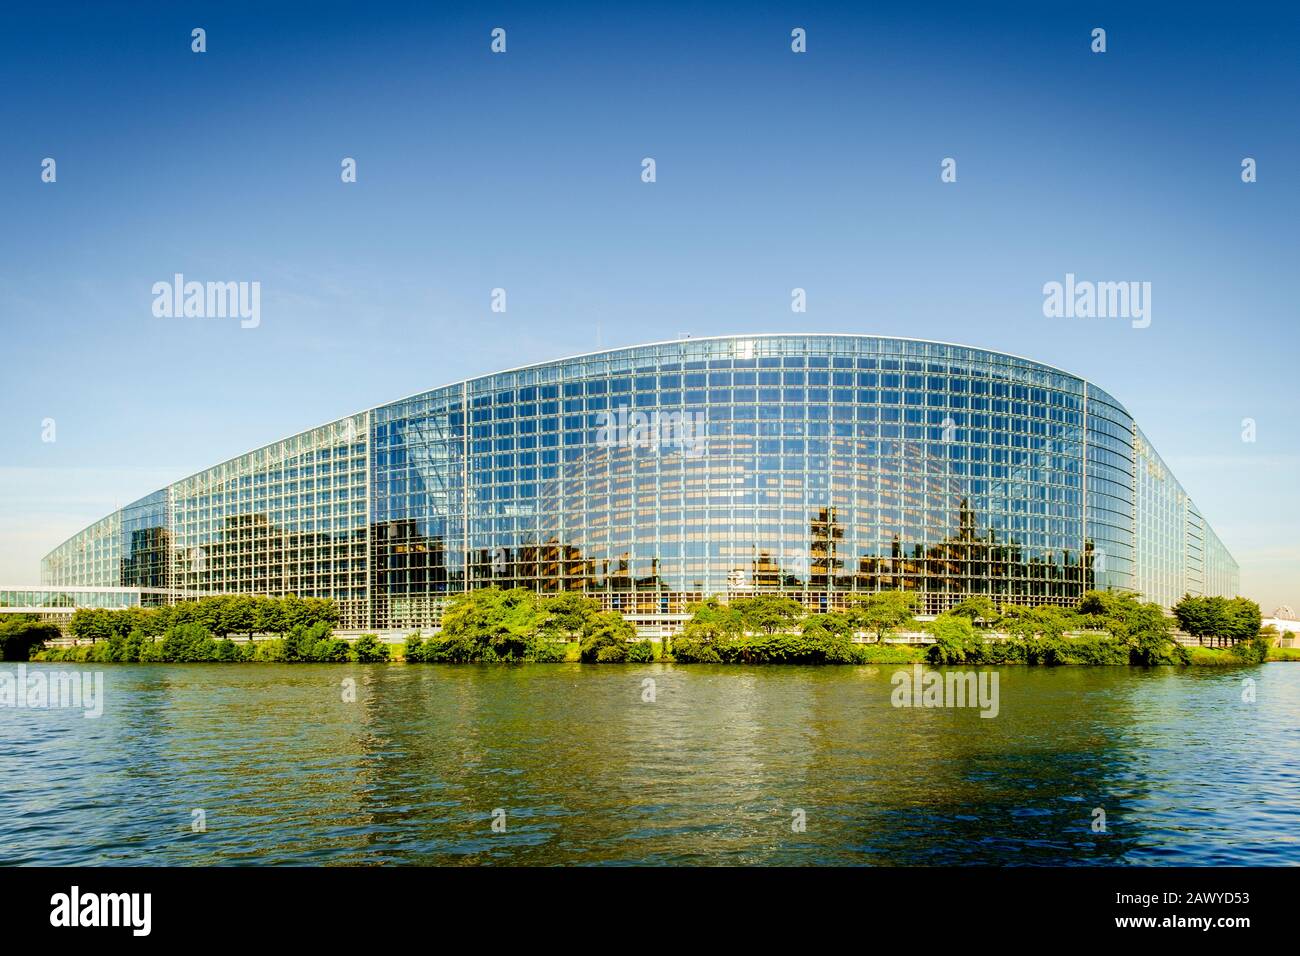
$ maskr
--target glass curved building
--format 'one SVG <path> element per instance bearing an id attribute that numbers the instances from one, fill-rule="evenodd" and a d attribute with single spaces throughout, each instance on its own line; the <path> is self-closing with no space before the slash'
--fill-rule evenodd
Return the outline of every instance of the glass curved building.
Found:
<path id="1" fill-rule="evenodd" d="M 383 630 L 433 626 L 448 595 L 487 585 L 586 593 L 644 626 L 672 625 L 690 602 L 709 596 L 787 591 L 814 611 L 838 607 L 852 594 L 900 587 L 918 593 L 923 613 L 936 613 L 973 594 L 1020 604 L 1074 604 L 1088 588 L 1129 588 L 1167 606 L 1186 593 L 1232 595 L 1239 588 L 1236 563 L 1119 401 L 1082 378 L 1032 360 L 963 346 L 876 336 L 769 334 L 685 340 L 604 351 L 474 378 L 380 406 L 262 447 L 156 491 L 93 524 L 52 551 L 42 562 L 42 584 L 332 597 L 341 605 L 344 627 Z"/>

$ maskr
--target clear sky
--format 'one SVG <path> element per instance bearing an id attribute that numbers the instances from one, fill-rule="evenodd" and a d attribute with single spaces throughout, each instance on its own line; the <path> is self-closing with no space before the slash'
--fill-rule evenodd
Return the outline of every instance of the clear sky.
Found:
<path id="1" fill-rule="evenodd" d="M 1264 606 L 1300 605 L 1300 424 L 1296 423 L 1300 193 L 1300 13 L 1267 4 L 1209 8 L 1122 3 L 738 5 L 710 14 L 693 5 L 219 3 L 7 4 L 0 16 L 0 411 L 0 583 L 36 582 L 40 555 L 82 526 L 165 483 L 306 427 L 455 379 L 608 346 L 697 335 L 769 331 L 857 332 L 941 339 L 1022 354 L 1086 376 L 1124 402 L 1242 565 L 1242 590 Z M 261 325 L 242 329 L 236 320 L 155 318 L 151 286 L 179 272 L 191 279 L 261 282 Z M 1044 317 L 1042 286 L 1069 273 L 1095 281 L 1150 281 L 1152 322 Z M 807 54 L 791 53 L 792 28 L 807 29 Z M 793 287 L 807 289 L 807 313 L 790 312 Z M 192 28 L 207 29 L 207 53 L 191 53 Z M 506 29 L 507 53 L 489 51 L 492 28 Z M 357 183 L 340 182 L 342 158 L 357 160 Z M 1090 52 L 1092 28 L 1107 30 L 1107 52 Z M 1257 160 L 1258 182 L 1241 182 L 1242 158 Z M 944 157 L 957 160 L 957 182 L 939 181 Z M 495 287 L 507 289 L 507 313 L 489 310 Z M 642 158 L 655 158 L 657 182 L 641 182 Z M 57 182 L 41 182 L 43 158 L 56 159 Z M 1256 441 L 1242 441 L 1244 418 L 1256 421 Z M 55 441 L 42 441 L 44 419 L 55 420 Z"/>

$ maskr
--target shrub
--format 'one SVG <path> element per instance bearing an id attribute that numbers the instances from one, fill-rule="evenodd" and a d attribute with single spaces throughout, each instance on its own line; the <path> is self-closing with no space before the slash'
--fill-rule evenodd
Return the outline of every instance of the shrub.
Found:
<path id="1" fill-rule="evenodd" d="M 305 639 L 305 632 L 301 629 L 294 629 L 278 642 L 281 647 L 282 661 L 292 663 L 301 662 L 309 659 L 311 643 Z"/>
<path id="2" fill-rule="evenodd" d="M 151 641 L 142 630 L 137 628 L 131 631 L 129 635 L 122 641 L 122 655 L 120 660 L 124 662 L 136 662 L 140 660 L 143 647 Z"/>
<path id="3" fill-rule="evenodd" d="M 648 640 L 632 642 L 627 648 L 626 659 L 628 663 L 649 663 L 655 660 L 654 648 Z"/>
<path id="4" fill-rule="evenodd" d="M 854 664 L 863 662 L 863 656 L 858 653 L 859 648 L 846 637 L 837 635 L 830 635 L 820 640 L 822 661 L 828 664 Z"/>
<path id="5" fill-rule="evenodd" d="M 476 650 L 472 641 L 462 636 L 451 636 L 453 637 L 432 638 L 424 645 L 422 661 L 432 663 L 466 663 L 475 659 Z"/>
<path id="6" fill-rule="evenodd" d="M 256 645 L 253 660 L 261 662 L 286 662 L 285 639 L 273 639 L 261 642 Z"/>
<path id="7" fill-rule="evenodd" d="M 1187 648 L 1177 643 L 1165 632 L 1152 630 L 1129 633 L 1127 640 L 1131 664 L 1139 666 L 1152 666 L 1168 664 L 1188 664 L 1191 658 Z"/>
<path id="8" fill-rule="evenodd" d="M 858 663 L 918 663 L 926 658 L 926 649 L 904 644 L 854 644 L 854 651 Z"/>
<path id="9" fill-rule="evenodd" d="M 1127 665 L 1130 660 L 1129 650 L 1123 642 L 1107 636 L 1088 636 L 1073 638 L 1068 641 L 1067 656 L 1070 663 L 1093 665 Z"/>
<path id="10" fill-rule="evenodd" d="M 377 635 L 366 634 L 358 638 L 352 648 L 352 657 L 358 663 L 372 663 L 387 662 L 390 657 L 390 651 L 387 645 L 378 641 Z"/>
<path id="11" fill-rule="evenodd" d="M 91 645 L 85 659 L 86 661 L 94 663 L 108 663 L 113 662 L 115 650 L 113 643 L 110 639 L 109 641 L 98 641 Z"/>
<path id="12" fill-rule="evenodd" d="M 672 641 L 672 656 L 678 663 L 721 663 L 721 659 L 712 643 L 685 637 L 678 637 Z"/>
<path id="13" fill-rule="evenodd" d="M 1268 657 L 1271 643 L 1269 638 L 1263 635 L 1258 635 L 1251 639 L 1233 644 L 1229 652 L 1242 663 L 1251 664 L 1263 663 Z"/>
<path id="14" fill-rule="evenodd" d="M 404 649 L 404 659 L 409 663 L 416 663 L 423 662 L 425 658 L 426 645 L 419 631 L 409 635 L 405 642 Z"/>
<path id="15" fill-rule="evenodd" d="M 716 642 L 713 648 L 724 663 L 767 664 L 773 663 L 812 664 L 823 663 L 825 659 L 825 646 L 819 638 L 806 635 L 782 634 L 774 634 Z"/>
<path id="16" fill-rule="evenodd" d="M 854 664 L 887 664 L 921 662 L 926 658 L 926 651 L 923 647 L 904 645 L 873 644 L 869 645 L 853 644 Z"/>
<path id="17" fill-rule="evenodd" d="M 329 624 L 323 621 L 318 621 L 309 625 L 300 625 L 293 627 L 283 640 L 285 662 L 308 662 L 321 660 L 317 645 L 328 644 L 332 632 Z M 327 646 L 319 649 L 326 650 Z"/>
<path id="18" fill-rule="evenodd" d="M 161 644 L 161 660 L 171 663 L 207 662 L 217 660 L 217 651 L 216 644 L 211 635 L 202 625 L 191 623 L 176 625 L 169 629 Z"/>
<path id="19" fill-rule="evenodd" d="M 61 648 L 48 648 L 40 650 L 32 656 L 32 660 L 40 662 L 79 662 L 84 660 L 84 652 L 89 651 L 89 646 L 73 646 Z"/>
<path id="20" fill-rule="evenodd" d="M 538 663 L 557 663 L 564 662 L 566 658 L 567 645 L 563 642 L 557 642 L 543 639 L 539 639 L 532 650 L 531 659 Z"/>
<path id="21" fill-rule="evenodd" d="M 351 660 L 351 649 L 347 641 L 340 638 L 327 637 L 320 640 L 312 647 L 311 660 L 318 662 L 335 663 L 347 662 Z"/>
<path id="22" fill-rule="evenodd" d="M 982 650 L 982 662 L 989 664 L 1024 664 L 1026 660 L 1028 642 L 1024 639 L 1013 638 L 1002 640 L 990 640 L 985 643 Z"/>
<path id="23" fill-rule="evenodd" d="M 1070 641 L 1060 635 L 1046 634 L 1040 637 L 1027 637 L 1016 639 L 1023 642 L 1025 663 L 1053 666 L 1069 663 L 1070 653 Z"/>

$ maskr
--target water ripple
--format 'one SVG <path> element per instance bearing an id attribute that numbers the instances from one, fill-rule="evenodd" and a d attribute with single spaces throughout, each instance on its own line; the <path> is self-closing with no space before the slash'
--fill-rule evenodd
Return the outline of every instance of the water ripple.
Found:
<path id="1" fill-rule="evenodd" d="M 95 721 L 68 710 L 0 710 L 0 864 L 446 864 L 681 864 L 1056 865 L 1109 863 L 1246 865 L 1300 864 L 1300 739 L 1300 665 L 1275 665 L 1210 672 L 1115 668 L 1001 669 L 1001 714 L 989 721 L 973 710 L 896 708 L 890 705 L 892 668 L 579 667 L 119 666 L 105 668 L 106 714 Z M 1244 676 L 1256 680 L 1256 703 L 1240 700 Z M 343 702 L 340 681 L 355 678 L 357 702 Z M 656 680 L 656 702 L 641 701 L 645 677 Z M 204 811 L 206 830 L 194 832 L 194 810 Z M 1096 809 L 1105 811 L 1105 831 L 1093 831 Z M 503 811 L 504 831 L 493 830 L 494 811 Z"/>

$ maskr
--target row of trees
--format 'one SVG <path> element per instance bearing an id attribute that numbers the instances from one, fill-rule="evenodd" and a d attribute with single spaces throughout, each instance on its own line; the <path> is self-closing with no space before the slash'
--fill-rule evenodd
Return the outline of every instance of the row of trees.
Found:
<path id="1" fill-rule="evenodd" d="M 255 661 L 281 663 L 375 663 L 389 660 L 389 648 L 373 635 L 364 635 L 352 643 L 333 636 L 330 626 L 324 622 L 294 628 L 283 637 L 257 642 L 236 643 L 228 638 L 218 640 L 201 624 L 189 622 L 174 625 L 158 640 L 136 629 L 126 635 L 114 634 L 107 639 L 72 647 L 48 649 L 41 654 L 41 660 L 99 663 L 231 663 Z"/>
<path id="2" fill-rule="evenodd" d="M 74 612 L 69 629 L 75 638 L 96 641 L 125 636 L 137 630 L 150 639 L 160 637 L 180 625 L 195 624 L 219 638 L 234 634 L 275 634 L 282 637 L 292 631 L 322 623 L 332 627 L 339 619 L 338 607 L 332 599 L 301 598 L 291 595 L 281 598 L 226 594 L 152 608 L 106 609 L 79 609 Z"/>
<path id="3" fill-rule="evenodd" d="M 1171 638 L 1173 623 L 1160 606 L 1125 592 L 1088 592 L 1076 607 L 996 605 L 986 596 L 969 597 L 926 626 L 915 621 L 916 595 L 908 591 L 853 595 L 844 610 L 809 614 L 795 598 L 780 594 L 753 595 L 725 602 L 715 597 L 696 604 L 680 636 L 662 649 L 679 660 L 850 662 L 870 657 L 851 638 L 868 632 L 880 646 L 891 632 L 909 626 L 930 631 L 937 641 L 927 654 L 937 663 L 1026 661 L 1058 664 L 1085 652 L 1084 663 L 1116 663 L 1123 657 L 1142 664 L 1186 662 L 1186 653 Z M 338 619 L 337 606 L 330 600 L 233 596 L 212 597 L 154 609 L 78 610 L 70 628 L 75 636 L 112 647 L 90 652 L 108 660 L 189 660 L 368 661 L 387 659 L 387 648 L 368 636 L 354 646 L 333 638 L 331 628 Z M 563 661 L 565 641 L 578 640 L 580 660 L 591 662 L 654 660 L 653 645 L 637 641 L 634 627 L 615 611 L 601 611 L 597 601 L 575 593 L 543 596 L 526 589 L 484 588 L 453 596 L 444 612 L 441 635 L 428 641 L 416 634 L 406 644 L 407 661 Z M 1174 609 L 1180 626 L 1189 633 L 1259 650 L 1260 616 L 1258 605 L 1243 598 L 1185 598 Z M 263 650 L 232 650 L 231 633 L 281 635 Z M 993 629 L 1010 636 L 1011 642 L 987 642 L 980 634 Z M 1091 644 L 1066 641 L 1068 632 L 1094 632 Z M 31 634 L 34 622 L 22 623 L 28 644 L 51 637 Z M 19 640 L 0 629 L 0 644 L 6 652 Z"/>
<path id="4" fill-rule="evenodd" d="M 1030 608 L 1006 605 L 996 612 L 984 598 L 961 603 L 925 626 L 936 640 L 926 651 L 931 663 L 1128 664 L 1146 666 L 1189 663 L 1189 653 L 1172 638 L 1173 622 L 1158 604 L 1142 601 L 1133 593 L 1088 591 L 1074 610 L 1044 605 Z M 1007 640 L 988 641 L 980 631 L 994 629 L 1008 636 Z M 1084 637 L 1068 638 L 1068 632 L 1085 632 Z"/>
<path id="5" fill-rule="evenodd" d="M 888 634 L 912 621 L 915 612 L 916 594 L 902 591 L 886 591 L 852 596 L 845 610 L 809 615 L 798 601 L 786 595 L 768 594 L 735 599 L 727 604 L 715 597 L 690 607 L 693 615 L 683 628 L 682 638 L 706 642 L 722 639 L 734 639 L 749 634 L 771 635 L 794 632 L 806 634 L 847 638 L 858 632 L 873 633 L 881 643 Z"/>
<path id="6" fill-rule="evenodd" d="M 987 597 L 977 596 L 965 600 L 923 626 L 914 620 L 915 594 L 898 591 L 854 596 L 844 611 L 807 615 L 799 603 L 784 595 L 760 595 L 724 603 L 715 597 L 696 606 L 673 650 L 677 659 L 740 660 L 780 655 L 796 659 L 819 657 L 827 662 L 848 661 L 863 656 L 846 647 L 855 633 L 873 633 L 880 644 L 891 631 L 909 626 L 928 631 L 936 640 L 927 653 L 935 663 L 1130 663 L 1142 665 L 1189 662 L 1188 652 L 1172 638 L 1174 622 L 1159 605 L 1128 592 L 1087 592 L 1076 607 L 996 605 Z M 1179 621 L 1190 634 L 1215 633 L 1238 648 L 1243 660 L 1265 659 L 1268 640 L 1261 635 L 1258 605 L 1243 598 L 1184 598 L 1183 606 L 1214 608 L 1216 613 L 1194 631 L 1180 616 Z M 798 633 L 806 643 L 773 645 L 770 640 L 754 640 Z M 994 629 L 1010 639 L 990 642 L 982 635 Z M 1070 633 L 1084 632 L 1084 637 L 1066 638 Z"/>
<path id="7" fill-rule="evenodd" d="M 1202 645 L 1208 637 L 1213 645 L 1232 644 L 1253 639 L 1260 633 L 1262 617 L 1258 604 L 1243 597 L 1227 598 L 1215 596 L 1197 597 L 1186 594 L 1172 609 L 1182 631 L 1196 637 Z"/>
<path id="8" fill-rule="evenodd" d="M 892 632 L 909 626 L 921 631 L 922 627 L 915 619 L 916 594 L 903 591 L 885 591 L 851 596 L 845 610 L 809 615 L 794 598 L 777 594 L 738 598 L 726 604 L 716 597 L 693 606 L 693 614 L 683 631 L 683 636 L 706 641 L 755 634 L 797 633 L 851 637 L 860 633 L 873 634 L 879 643 Z M 989 598 L 981 596 L 965 599 L 947 612 L 948 616 L 965 619 L 975 627 L 998 630 L 1018 636 L 1062 635 L 1070 630 L 1158 629 L 1168 622 L 1160 606 L 1142 602 L 1133 594 L 1095 591 L 1087 593 L 1075 609 L 1046 606 L 1029 607 L 1005 604 L 998 609 Z"/>
<path id="9" fill-rule="evenodd" d="M 864 656 L 851 648 L 854 635 L 868 632 L 880 645 L 891 632 L 910 626 L 932 632 L 939 648 L 930 652 L 931 660 L 953 662 L 995 657 L 1038 663 L 1062 663 L 1073 659 L 1091 663 L 1186 663 L 1187 653 L 1172 639 L 1173 621 L 1160 606 L 1129 592 L 1087 592 L 1076 607 L 996 605 L 986 596 L 969 597 L 926 626 L 915 621 L 916 594 L 900 590 L 852 596 L 844 610 L 809 614 L 795 598 L 780 594 L 753 595 L 726 602 L 715 597 L 696 604 L 679 637 L 663 648 L 679 660 L 772 660 L 848 662 Z M 574 593 L 544 597 L 525 589 L 501 590 L 487 587 L 454 597 L 447 608 L 440 637 L 426 641 L 416 636 L 407 646 L 408 661 L 539 661 L 564 659 L 553 643 L 558 639 L 579 639 L 581 660 L 607 662 L 653 658 L 650 644 L 635 641 L 635 629 L 616 612 L 602 612 L 595 600 Z M 1212 599 L 1236 610 L 1240 641 L 1259 635 L 1258 606 L 1240 599 Z M 994 644 L 980 635 L 993 629 L 1011 638 L 999 651 L 983 650 Z M 1089 634 L 1086 640 L 1066 638 L 1072 632 Z"/>

